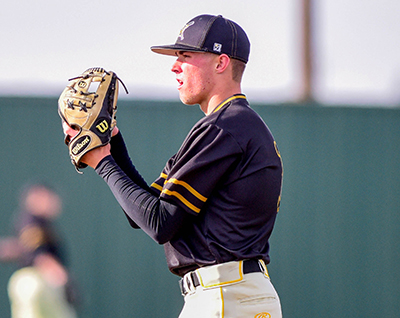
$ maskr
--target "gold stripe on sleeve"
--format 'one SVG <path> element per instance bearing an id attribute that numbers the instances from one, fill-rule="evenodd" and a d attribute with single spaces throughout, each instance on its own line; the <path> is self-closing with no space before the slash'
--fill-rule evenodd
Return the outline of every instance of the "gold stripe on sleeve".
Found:
<path id="1" fill-rule="evenodd" d="M 160 193 L 163 189 L 164 188 L 156 183 L 152 183 L 151 186 L 152 187 L 160 191 Z"/>
<path id="2" fill-rule="evenodd" d="M 177 197 L 180 201 L 192 210 L 197 213 L 201 212 L 200 211 L 200 209 L 192 204 L 187 200 L 179 193 L 175 191 L 171 191 L 167 189 L 165 189 L 161 192 L 168 195 Z"/>
<path id="3" fill-rule="evenodd" d="M 165 183 L 172 183 L 180 185 L 187 189 L 190 193 L 192 193 L 195 197 L 204 202 L 208 199 L 199 193 L 187 183 L 183 181 L 180 181 L 174 178 L 172 178 L 166 181 L 168 182 Z"/>

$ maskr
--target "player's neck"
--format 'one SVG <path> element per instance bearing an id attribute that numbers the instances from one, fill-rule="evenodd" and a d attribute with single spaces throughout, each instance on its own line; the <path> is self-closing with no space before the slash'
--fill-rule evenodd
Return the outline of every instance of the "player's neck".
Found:
<path id="1" fill-rule="evenodd" d="M 241 94 L 241 90 L 239 86 L 238 88 L 230 90 L 226 90 L 225 92 L 218 94 L 212 95 L 210 99 L 207 102 L 200 105 L 201 110 L 207 115 L 211 114 L 214 110 L 217 107 L 223 102 L 229 98 L 230 97 L 237 94 Z"/>
<path id="2" fill-rule="evenodd" d="M 215 92 L 214 94 L 210 94 L 210 98 L 202 103 L 200 106 L 201 110 L 207 115 L 211 114 L 214 110 L 219 105 L 230 97 L 237 94 L 241 94 L 242 93 L 240 85 L 240 83 L 234 82 L 229 83 L 231 84 L 225 83 L 227 84 L 220 88 L 216 87 L 214 91 Z"/>

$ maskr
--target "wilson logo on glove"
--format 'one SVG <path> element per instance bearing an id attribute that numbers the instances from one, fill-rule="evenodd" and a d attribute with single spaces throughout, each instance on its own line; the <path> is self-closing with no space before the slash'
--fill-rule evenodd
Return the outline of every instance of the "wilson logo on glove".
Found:
<path id="1" fill-rule="evenodd" d="M 102 133 L 106 132 L 109 127 L 107 121 L 104 119 L 102 122 L 97 125 L 96 126 L 97 129 Z"/>
<path id="2" fill-rule="evenodd" d="M 87 85 L 85 81 L 80 81 L 78 84 L 79 87 L 81 88 L 85 88 Z"/>
<path id="3" fill-rule="evenodd" d="M 80 75 L 70 79 L 70 83 L 61 94 L 58 101 L 58 113 L 62 120 L 71 127 L 79 131 L 72 139 L 70 136 L 65 136 L 65 142 L 68 146 L 70 158 L 77 171 L 80 173 L 79 168 L 85 168 L 87 165 L 81 162 L 82 157 L 88 152 L 94 149 L 105 145 L 110 142 L 112 130 L 116 125 L 116 117 L 119 83 L 121 83 L 125 89 L 126 93 L 128 92 L 125 86 L 115 73 L 111 71 L 109 72 L 101 68 L 97 67 L 88 69 Z M 95 91 L 89 91 L 92 87 L 96 87 Z"/>
<path id="4" fill-rule="evenodd" d="M 91 139 L 89 136 L 82 136 L 76 141 L 75 141 L 71 147 L 72 148 L 71 151 L 75 156 L 79 154 L 83 151 L 89 146 Z"/>

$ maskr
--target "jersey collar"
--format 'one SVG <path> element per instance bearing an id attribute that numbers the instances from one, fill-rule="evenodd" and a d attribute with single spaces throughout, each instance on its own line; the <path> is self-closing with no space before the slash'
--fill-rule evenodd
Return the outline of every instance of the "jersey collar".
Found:
<path id="1" fill-rule="evenodd" d="M 231 101 L 237 99 L 246 99 L 246 96 L 242 94 L 237 94 L 235 95 L 234 95 L 224 101 L 218 106 L 214 109 L 212 113 L 214 113 L 218 111 L 220 109 L 225 105 Z"/>

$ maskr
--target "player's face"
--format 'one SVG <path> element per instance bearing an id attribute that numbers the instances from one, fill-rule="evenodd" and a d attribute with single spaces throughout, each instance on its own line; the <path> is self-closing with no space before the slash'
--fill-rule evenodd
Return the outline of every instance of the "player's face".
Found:
<path id="1" fill-rule="evenodd" d="M 176 74 L 176 78 L 179 84 L 178 88 L 181 100 L 184 104 L 191 105 L 197 104 L 204 105 L 208 102 L 211 94 L 210 93 L 214 85 L 214 81 L 213 77 L 214 71 L 214 63 L 216 55 L 211 53 L 191 52 L 177 52 L 178 57 L 171 70 Z"/>
<path id="2" fill-rule="evenodd" d="M 64 121 L 62 122 L 62 126 L 64 133 L 64 134 L 66 137 L 66 141 L 68 142 L 75 136 L 79 133 L 79 131 L 75 129 L 70 126 Z"/>

